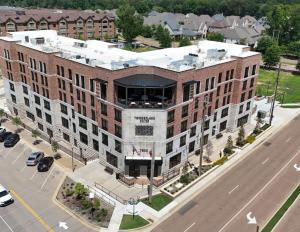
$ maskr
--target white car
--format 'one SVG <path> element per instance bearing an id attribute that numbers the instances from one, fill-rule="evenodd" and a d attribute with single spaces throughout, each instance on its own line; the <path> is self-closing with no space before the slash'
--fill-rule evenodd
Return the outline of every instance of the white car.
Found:
<path id="1" fill-rule="evenodd" d="M 9 204 L 13 203 L 14 200 L 13 199 L 11 195 L 8 190 L 6 190 L 1 184 L 0 187 L 0 206 L 5 206 Z"/>

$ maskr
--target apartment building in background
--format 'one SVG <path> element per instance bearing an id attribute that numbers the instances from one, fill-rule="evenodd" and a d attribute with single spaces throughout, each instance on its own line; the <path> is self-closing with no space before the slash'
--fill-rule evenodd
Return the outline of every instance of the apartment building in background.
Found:
<path id="1" fill-rule="evenodd" d="M 9 109 L 13 114 L 18 116 L 32 128 L 36 128 L 45 136 L 50 137 L 64 147 L 73 148 L 75 153 L 87 158 L 97 158 L 102 163 L 128 176 L 150 175 L 151 159 L 155 156 L 155 176 L 160 176 L 182 166 L 190 156 L 199 150 L 201 134 L 201 124 L 204 119 L 204 144 L 219 133 L 236 130 L 243 124 L 248 123 L 252 112 L 261 55 L 253 51 L 247 46 L 208 41 L 201 41 L 196 45 L 177 48 L 170 48 L 139 53 L 118 49 L 112 44 L 94 40 L 83 41 L 58 35 L 55 30 L 13 32 L 4 37 L 0 37 L 1 67 L 5 82 L 5 92 Z M 206 110 L 203 115 L 203 100 L 207 102 Z"/>
<path id="2" fill-rule="evenodd" d="M 115 17 L 109 13 L 98 13 L 91 11 L 69 10 L 47 9 L 31 9 L 5 8 L 1 10 L 0 7 L 0 35 L 5 36 L 8 32 L 42 30 L 56 30 L 60 36 L 61 35 L 79 39 L 96 39 L 113 38 L 116 36 Z"/>

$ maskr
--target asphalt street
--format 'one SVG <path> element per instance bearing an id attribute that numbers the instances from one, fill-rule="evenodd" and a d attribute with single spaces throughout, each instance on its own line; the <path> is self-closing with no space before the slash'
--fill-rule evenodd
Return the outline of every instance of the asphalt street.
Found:
<path id="1" fill-rule="evenodd" d="M 0 184 L 1 184 L 11 191 L 12 194 L 15 201 L 13 204 L 0 208 L 0 232 L 34 232 L 53 231 L 58 232 L 62 231 L 73 232 L 84 232 L 91 231 L 77 220 L 53 203 L 52 197 L 59 183 L 62 179 L 64 175 L 62 170 L 54 164 L 49 171 L 44 173 L 38 173 L 36 167 L 27 167 L 25 164 L 26 159 L 32 151 L 29 147 L 20 141 L 14 148 L 4 148 L 2 143 L 0 143 Z M 59 222 L 65 222 L 67 228 L 59 227 Z"/>
<path id="2" fill-rule="evenodd" d="M 247 157 L 194 198 L 180 208 L 153 230 L 159 232 L 175 231 L 186 232 L 219 232 L 223 231 L 238 232 L 255 232 L 257 224 L 262 227 L 277 210 L 299 183 L 300 179 L 300 174 L 294 167 L 295 164 L 300 164 L 300 117 L 298 116 L 284 128 L 266 140 L 259 146 Z"/>

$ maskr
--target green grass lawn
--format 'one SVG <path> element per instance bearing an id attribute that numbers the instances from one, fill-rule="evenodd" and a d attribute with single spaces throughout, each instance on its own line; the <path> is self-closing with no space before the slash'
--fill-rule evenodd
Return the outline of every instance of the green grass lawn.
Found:
<path id="1" fill-rule="evenodd" d="M 279 221 L 284 215 L 288 209 L 294 202 L 300 194 L 300 184 L 293 192 L 282 206 L 271 219 L 263 229 L 261 232 L 271 232 L 276 225 Z"/>
<path id="2" fill-rule="evenodd" d="M 148 199 L 144 199 L 141 201 L 154 209 L 158 211 L 160 210 L 167 205 L 172 201 L 172 198 L 164 194 L 159 194 L 152 197 L 152 201 L 151 205 Z"/>
<path id="3" fill-rule="evenodd" d="M 149 222 L 143 218 L 137 215 L 135 215 L 134 220 L 132 215 L 123 215 L 123 216 L 120 227 L 121 230 L 133 229 L 142 227 L 148 224 L 149 224 Z"/>
<path id="4" fill-rule="evenodd" d="M 294 75 L 290 73 L 285 72 L 281 72 L 280 75 L 280 79 L 278 89 L 278 96 L 277 100 L 281 101 L 283 97 L 283 93 L 285 93 L 283 103 L 295 103 L 300 102 L 300 75 Z M 260 72 L 258 80 L 257 91 L 257 95 L 260 96 L 268 96 L 272 95 L 274 90 L 277 72 L 278 71 L 272 71 L 261 69 L 260 68 Z"/>

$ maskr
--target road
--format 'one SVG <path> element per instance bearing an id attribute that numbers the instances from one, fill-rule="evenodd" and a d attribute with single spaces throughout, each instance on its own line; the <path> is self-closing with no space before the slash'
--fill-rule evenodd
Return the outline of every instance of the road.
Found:
<path id="1" fill-rule="evenodd" d="M 236 232 L 256 232 L 256 224 L 248 224 L 248 219 L 255 218 L 260 226 L 264 225 L 277 210 L 293 190 L 299 184 L 300 178 L 300 172 L 296 172 L 294 165 L 296 163 L 300 164 L 300 116 L 298 116 L 280 131 L 268 139 L 260 146 L 253 150 L 251 154 L 230 170 L 207 188 L 192 199 L 155 228 L 152 230 L 156 232 L 178 231 L 183 232 L 221 232 L 225 231 Z"/>
<path id="2" fill-rule="evenodd" d="M 289 209 L 287 212 L 279 222 L 276 226 L 273 231 L 276 232 L 283 232 L 281 231 L 288 232 L 299 232 L 300 230 L 300 225 L 299 221 L 300 213 L 300 198 L 298 198 Z"/>
<path id="3" fill-rule="evenodd" d="M 0 183 L 10 190 L 13 196 L 15 201 L 13 204 L 0 208 L 0 232 L 41 232 L 45 231 L 56 232 L 64 231 L 71 232 L 86 232 L 91 230 L 87 228 L 77 220 L 53 203 L 52 197 L 59 183 L 64 175 L 62 170 L 54 164 L 49 171 L 44 173 L 38 173 L 36 167 L 27 167 L 24 162 L 32 151 L 27 145 L 26 146 L 21 140 L 14 148 L 4 148 L 2 143 L 0 143 Z M 59 222 L 66 222 L 68 229 L 65 229 L 59 226 Z"/>

